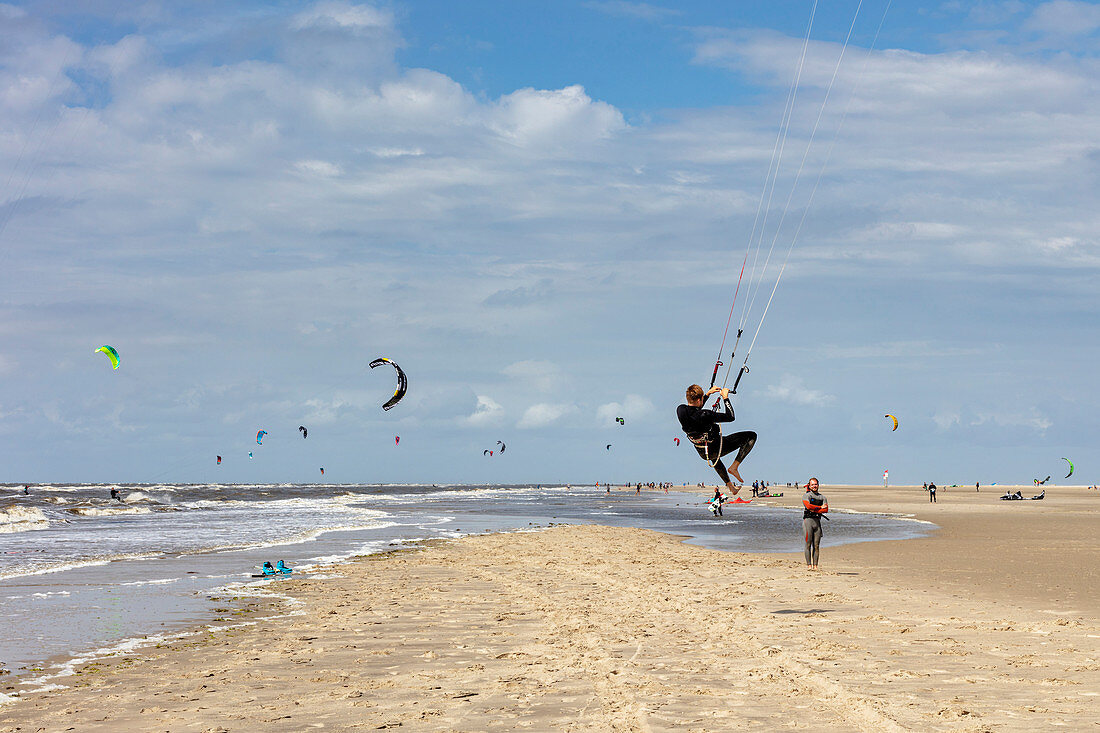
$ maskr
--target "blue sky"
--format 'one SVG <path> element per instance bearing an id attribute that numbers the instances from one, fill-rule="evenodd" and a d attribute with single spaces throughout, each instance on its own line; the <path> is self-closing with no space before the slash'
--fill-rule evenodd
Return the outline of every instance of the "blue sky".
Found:
<path id="1" fill-rule="evenodd" d="M 369 482 L 713 481 L 713 474 L 678 437 L 674 413 L 687 383 L 709 379 L 764 184 L 813 3 L 642 3 L 594 0 L 556 3 L 0 3 L 0 481 L 306 481 Z M 1082 1 L 891 3 L 875 49 L 868 52 L 887 2 L 870 0 L 861 6 L 842 65 L 836 64 L 857 3 L 820 2 L 811 33 L 758 264 L 776 241 L 773 262 L 745 276 L 738 308 L 760 287 L 747 323 L 754 330 L 788 245 L 795 244 L 742 381 L 736 427 L 761 434 L 744 475 L 783 482 L 819 475 L 825 483 L 876 483 L 887 466 L 895 483 L 1031 482 L 1076 461 L 1080 483 L 1097 483 L 1097 199 L 1100 126 L 1097 63 L 1100 6 Z M 395 410 L 382 412 L 393 378 L 366 365 L 379 354 L 393 357 L 409 372 L 410 394 Z M 117 372 L 93 349 L 106 342 L 123 356 Z M 509 443 L 504 456 L 482 456 L 499 439 Z M 891 434 L 885 412 L 902 421 Z"/>

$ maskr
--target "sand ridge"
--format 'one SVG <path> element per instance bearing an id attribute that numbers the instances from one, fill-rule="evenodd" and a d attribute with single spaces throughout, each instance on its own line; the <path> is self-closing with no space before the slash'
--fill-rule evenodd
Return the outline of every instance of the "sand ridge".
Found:
<path id="1" fill-rule="evenodd" d="M 582 526 L 556 527 L 541 532 L 476 536 L 342 565 L 335 580 L 290 579 L 281 588 L 303 602 L 306 613 L 165 650 L 86 676 L 83 687 L 35 695 L 0 711 L 0 730 L 171 731 L 429 730 L 700 731 L 753 729 L 850 730 L 1011 730 L 1100 724 L 1095 697 L 1100 688 L 1100 624 L 1079 617 L 1046 615 L 1022 618 L 1012 606 L 925 589 L 897 586 L 840 571 L 807 572 L 801 562 L 783 557 L 723 553 L 684 544 L 672 537 L 642 530 Z"/>

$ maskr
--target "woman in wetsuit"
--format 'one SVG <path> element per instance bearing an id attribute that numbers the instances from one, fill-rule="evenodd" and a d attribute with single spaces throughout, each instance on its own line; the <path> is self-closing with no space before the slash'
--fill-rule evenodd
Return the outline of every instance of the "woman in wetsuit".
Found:
<path id="1" fill-rule="evenodd" d="M 730 473 L 739 483 L 744 482 L 737 468 L 754 446 L 757 435 L 754 431 L 743 431 L 724 436 L 718 423 L 734 421 L 734 414 L 728 398 L 729 389 L 714 387 L 705 392 L 695 383 L 686 389 L 687 404 L 678 405 L 677 416 L 684 431 L 695 447 L 700 456 L 714 468 L 731 494 L 737 494 L 740 489 L 731 482 Z M 705 408 L 705 399 L 715 393 L 720 393 L 725 410 L 721 413 Z M 720 459 L 734 451 L 738 452 L 728 471 Z"/>

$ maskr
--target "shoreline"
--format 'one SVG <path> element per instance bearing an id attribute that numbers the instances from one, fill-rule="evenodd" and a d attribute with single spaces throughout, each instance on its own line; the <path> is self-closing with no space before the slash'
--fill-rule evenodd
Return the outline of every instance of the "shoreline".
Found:
<path id="1" fill-rule="evenodd" d="M 307 543 L 292 535 L 276 543 L 268 540 L 255 547 L 138 555 L 139 560 L 84 560 L 77 569 L 41 571 L 0 580 L 0 611 L 11 616 L 14 632 L 0 647 L 0 667 L 12 671 L 6 682 L 42 677 L 32 670 L 44 668 L 53 673 L 73 659 L 100 655 L 103 650 L 165 634 L 186 633 L 218 616 L 206 596 L 229 584 L 254 582 L 246 569 L 280 556 L 300 570 L 325 561 L 357 556 L 404 546 L 412 539 L 457 536 L 460 526 L 467 531 L 515 530 L 571 522 L 640 526 L 685 535 L 700 545 L 737 550 L 755 546 L 756 540 L 744 539 L 736 546 L 726 546 L 731 538 L 756 536 L 768 543 L 755 551 L 794 549 L 798 540 L 785 529 L 791 521 L 776 509 L 726 512 L 727 517 L 714 521 L 694 492 L 646 490 L 636 499 L 633 488 L 618 487 L 605 499 L 604 492 L 590 487 L 581 491 L 541 491 L 537 517 L 523 514 L 495 515 L 496 510 L 471 512 L 470 507 L 481 508 L 478 498 L 463 511 L 443 522 L 433 520 L 426 525 L 423 513 L 388 515 L 366 531 L 343 527 L 310 532 L 317 537 Z M 913 533 L 897 522 L 877 520 L 848 528 L 849 541 L 854 536 L 903 538 Z M 451 494 L 442 494 L 444 506 L 431 511 L 432 516 L 453 513 Z M 121 617 L 111 609 L 128 609 Z M 467 492 L 459 491 L 452 495 L 461 499 Z M 504 502 L 508 508 L 526 505 Z M 750 513 L 756 520 L 744 524 Z"/>
<path id="2" fill-rule="evenodd" d="M 339 576 L 331 579 L 288 578 L 282 587 L 303 604 L 299 616 L 255 618 L 253 624 L 100 663 L 78 675 L 78 688 L 39 693 L 0 708 L 0 731 L 15 731 L 21 726 L 133 731 L 155 727 L 235 730 L 298 730 L 318 724 L 337 730 L 410 726 L 416 730 L 508 730 L 520 727 L 562 730 L 714 730 L 758 725 L 867 730 L 1024 730 L 1053 725 L 1082 726 L 1100 723 L 1092 698 L 1100 687 L 1100 624 L 1073 614 L 1019 621 L 1012 602 L 984 602 L 928 587 L 920 590 L 831 568 L 823 547 L 823 571 L 811 574 L 790 556 L 730 553 L 686 544 L 673 536 L 646 530 L 570 524 L 532 532 L 471 535 L 317 570 Z"/>
<path id="3" fill-rule="evenodd" d="M 1081 596 L 1068 593 L 1051 598 L 1044 585 L 1036 592 L 1030 592 L 1023 580 L 1015 579 L 1007 587 L 992 576 L 982 574 L 983 563 L 973 563 L 973 555 L 960 556 L 957 551 L 958 542 L 984 547 L 986 553 L 997 553 L 997 539 L 986 534 L 984 527 L 990 522 L 1003 524 L 1007 521 L 1017 528 L 1036 523 L 1060 525 L 1060 542 L 1082 541 L 1077 533 L 1087 530 L 1089 512 L 1081 510 L 1097 506 L 1095 493 L 1060 489 L 1045 502 L 1026 503 L 1028 507 L 997 501 L 995 497 L 966 495 L 943 496 L 936 504 L 927 505 L 927 495 L 919 489 L 904 491 L 861 488 L 824 487 L 833 507 L 843 505 L 844 511 L 833 514 L 839 519 L 849 513 L 871 513 L 936 524 L 940 528 L 928 536 L 906 540 L 886 540 L 830 546 L 828 527 L 822 550 L 822 572 L 809 576 L 802 567 L 800 555 L 793 553 L 735 553 L 708 549 L 685 542 L 684 537 L 637 529 L 618 529 L 596 525 L 567 525 L 470 535 L 457 539 L 429 539 L 410 547 L 364 556 L 339 565 L 320 565 L 315 575 L 281 579 L 276 585 L 310 609 L 327 602 L 335 589 L 330 584 L 355 586 L 336 608 L 349 606 L 366 591 L 365 598 L 378 600 L 375 609 L 398 605 L 409 606 L 413 615 L 422 622 L 433 613 L 448 612 L 448 606 L 429 606 L 400 597 L 399 586 L 388 586 L 371 578 L 379 571 L 407 583 L 420 561 L 409 558 L 440 557 L 469 577 L 488 573 L 500 578 L 502 570 L 523 573 L 528 595 L 510 593 L 512 604 L 529 604 L 538 597 L 573 592 L 578 583 L 566 577 L 552 577 L 557 571 L 581 572 L 602 561 L 603 549 L 617 545 L 633 548 L 650 572 L 658 576 L 671 572 L 665 555 L 677 559 L 676 568 L 688 586 L 701 582 L 703 587 L 691 589 L 689 595 L 700 605 L 717 604 L 716 609 L 730 611 L 734 604 L 713 589 L 727 583 L 736 589 L 745 584 L 736 582 L 739 573 L 751 574 L 763 583 L 753 589 L 758 595 L 774 583 L 771 574 L 779 576 L 778 588 L 769 589 L 773 602 L 787 604 L 789 611 L 773 611 L 816 625 L 841 610 L 857 614 L 848 622 L 863 625 L 861 633 L 874 635 L 879 625 L 900 624 L 898 634 L 929 624 L 928 617 L 936 617 L 937 634 L 946 630 L 957 645 L 963 637 L 973 637 L 961 658 L 971 657 L 1002 644 L 1006 632 L 1022 634 L 1015 647 L 1018 652 L 1011 663 L 997 660 L 984 666 L 997 672 L 985 681 L 1011 679 L 1048 690 L 1064 687 L 1085 692 L 1100 689 L 1100 678 L 1094 674 L 1100 667 L 1093 661 L 1100 656 L 1100 620 L 1095 606 L 1081 602 Z M 279 634 L 281 622 L 296 628 L 306 628 L 292 617 L 277 623 L 278 611 L 257 619 L 242 606 L 233 612 L 249 619 L 244 627 L 231 624 L 227 630 L 210 631 L 210 624 L 198 624 L 185 636 L 105 659 L 97 659 L 84 665 L 70 680 L 82 684 L 91 680 L 124 692 L 112 693 L 112 699 L 131 699 L 117 711 L 101 707 L 96 710 L 114 721 L 115 727 L 97 728 L 90 717 L 64 718 L 66 725 L 76 721 L 81 730 L 144 730 L 135 718 L 126 724 L 125 718 L 140 701 L 139 711 L 144 710 L 148 695 L 161 696 L 168 693 L 154 691 L 159 684 L 133 674 L 132 670 L 160 664 L 182 664 L 184 669 L 204 661 L 196 650 L 205 650 L 235 658 L 242 655 L 240 644 L 250 645 L 254 653 L 265 645 L 260 639 L 266 634 Z M 867 681 L 869 688 L 857 690 L 858 708 L 875 720 L 874 727 L 914 726 L 926 729 L 955 729 L 974 714 L 999 719 L 997 729 L 1023 729 L 1043 720 L 1052 724 L 1053 718 L 1036 718 L 1037 713 L 1018 707 L 1012 716 L 996 718 L 998 711 L 981 707 L 993 705 L 992 698 L 981 694 L 967 699 L 965 715 L 956 711 L 951 719 L 942 721 L 942 711 L 931 717 L 909 718 L 877 700 L 873 682 Z M 62 706 L 77 712 L 97 707 L 81 697 L 83 687 L 28 694 L 20 700 L 0 706 L 0 730 L 13 732 L 20 721 L 38 724 L 42 720 L 53 720 Z M 645 599 L 637 597 L 650 592 L 648 574 L 635 579 L 642 584 L 624 592 L 615 574 L 635 575 L 632 565 L 636 561 L 618 547 L 608 551 L 618 559 L 607 578 L 605 570 L 590 578 L 588 600 L 592 601 L 591 591 L 611 593 L 646 619 L 662 609 L 647 607 Z M 1041 663 L 1027 660 L 1050 645 L 1058 636 L 1062 656 L 1066 658 L 1060 676 L 1033 679 L 1038 670 L 1049 669 L 1057 660 L 1044 656 Z M 1089 568 L 1069 567 L 1070 560 L 1089 562 L 1087 556 L 1061 556 L 1062 584 L 1090 584 Z M 878 639 L 879 646 L 866 650 L 860 664 L 869 659 L 889 663 L 899 638 Z M 482 617 L 465 616 L 446 628 L 456 634 L 466 627 L 497 637 Z M 682 636 L 681 645 L 700 645 L 707 650 L 714 646 L 706 633 L 698 634 L 686 627 L 675 631 Z M 1036 545 L 1049 540 L 1045 531 L 1019 538 L 1026 550 L 1049 558 L 1050 551 Z M 434 643 L 425 640 L 424 658 L 444 658 L 452 642 L 442 639 Z M 945 673 L 935 664 L 929 669 L 915 665 L 905 673 L 915 679 L 936 678 Z M 1098 719 L 1087 715 L 1071 698 L 1063 699 L 1072 715 L 1064 720 L 1096 723 Z M 797 507 L 798 495 L 785 489 L 785 496 L 763 500 L 762 505 Z M 293 638 L 283 636 L 281 648 L 289 658 L 301 653 L 303 637 Z M 463 598 L 463 603 L 492 604 L 494 593 L 473 592 Z M 634 630 L 631 643 L 639 643 L 639 650 L 656 632 L 643 626 Z M 630 723 L 619 729 L 615 716 L 592 723 L 593 730 L 608 722 L 612 729 L 634 730 L 644 729 Z M 831 662 L 856 663 L 854 655 L 839 652 L 831 655 Z M 420 724 L 427 730 L 452 730 L 442 723 L 436 727 L 434 717 Z M 375 682 L 378 670 L 359 664 L 359 672 Z M 664 589 L 670 594 L 664 601 L 680 596 L 680 589 L 674 584 Z M 844 684 L 821 669 L 813 674 L 826 674 L 827 685 Z M 190 713 L 175 719 L 176 724 L 210 718 L 192 718 Z M 268 600 L 264 604 L 267 608 L 286 609 L 285 603 Z M 956 678 L 968 671 L 974 676 L 974 669 L 959 667 L 951 671 Z M 790 641 L 790 637 L 773 638 L 781 651 Z M 595 559 L 585 549 L 586 545 L 602 548 Z M 513 554 L 530 559 L 532 568 L 514 560 Z M 507 603 L 496 615 L 507 618 L 512 611 Z M 939 662 L 945 652 L 941 649 L 925 665 Z M 237 684 L 231 674 L 219 682 L 231 687 Z M 746 629 L 746 619 L 733 617 L 730 621 Z M 853 722 L 842 715 L 835 722 L 842 727 Z M 441 719 L 454 712 L 446 704 L 442 708 Z M 965 587 L 960 585 L 959 573 L 970 576 Z M 219 715 L 234 717 L 230 708 L 223 708 Z M 601 633 L 618 633 L 614 623 Z M 789 672 L 797 660 L 789 659 L 784 668 Z M 715 725 L 722 727 L 722 715 L 716 713 Z M 551 614 L 552 608 L 542 605 L 539 612 Z M 342 613 L 332 607 L 322 615 Z M 799 605 L 798 599 L 809 600 L 813 605 Z M 1011 691 L 1000 691 L 998 695 L 1012 697 Z M 319 619 L 318 614 L 304 611 L 310 618 Z M 786 628 L 797 636 L 797 625 Z M 743 588 L 739 597 L 751 600 Z M 401 711 L 387 708 L 387 713 L 396 715 Z M 598 699 L 603 700 L 597 691 L 588 691 Z M 380 660 L 360 658 L 357 663 Z M 416 661 L 401 657 L 406 665 Z M 698 493 L 710 493 L 709 489 L 697 489 Z M 744 702 L 738 696 L 730 704 Z M 382 725 L 394 721 L 379 718 Z M 682 610 L 684 598 L 675 606 Z M 1033 722 L 1019 726 L 1024 718 Z M 683 549 L 671 549 L 669 542 Z M 1035 510 L 1022 515 L 1021 509 Z M 378 629 L 385 637 L 390 631 Z M 399 652 L 380 655 L 387 658 Z M 538 696 L 538 689 L 527 694 Z M 644 725 L 653 729 L 652 720 Z M 551 535 L 558 541 L 546 540 Z M 922 563 L 934 569 L 922 568 Z"/>

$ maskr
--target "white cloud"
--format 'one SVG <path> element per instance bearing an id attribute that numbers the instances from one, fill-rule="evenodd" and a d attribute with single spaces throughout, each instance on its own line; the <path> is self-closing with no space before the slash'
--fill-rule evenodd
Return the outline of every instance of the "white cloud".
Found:
<path id="1" fill-rule="evenodd" d="M 942 410 L 933 415 L 932 419 L 941 430 L 946 430 L 953 426 L 961 424 L 961 413 L 957 410 L 950 409 L 948 410 Z"/>
<path id="2" fill-rule="evenodd" d="M 310 9 L 299 14 L 292 20 L 291 27 L 297 29 L 313 27 L 336 27 L 355 30 L 391 28 L 394 20 L 392 13 L 365 5 L 354 5 L 343 2 L 323 2 L 315 5 Z"/>
<path id="3" fill-rule="evenodd" d="M 621 417 L 628 423 L 638 419 L 643 419 L 654 412 L 654 404 L 646 397 L 634 394 L 629 394 L 620 402 L 611 402 L 599 406 L 596 411 L 596 417 L 599 422 L 610 425 L 616 422 L 616 418 Z"/>
<path id="4" fill-rule="evenodd" d="M 1057 35 L 1088 35 L 1100 28 L 1100 7 L 1094 3 L 1071 0 L 1054 0 L 1038 6 L 1025 25 L 1026 29 Z"/>
<path id="5" fill-rule="evenodd" d="M 992 424 L 1004 427 L 1026 427 L 1041 431 L 1045 431 L 1053 425 L 1052 421 L 1041 414 L 1035 407 L 1028 411 L 1002 412 L 979 412 L 969 425 L 976 426 L 986 424 Z"/>
<path id="6" fill-rule="evenodd" d="M 563 417 L 574 413 L 578 410 L 575 405 L 567 404 L 538 403 L 527 408 L 517 425 L 518 428 L 533 428 L 544 427 L 555 423 Z"/>
<path id="7" fill-rule="evenodd" d="M 491 124 L 501 135 L 520 146 L 560 146 L 581 144 L 607 138 L 626 127 L 622 114 L 609 104 L 592 100 L 578 84 L 557 90 L 522 89 L 502 97 L 496 105 Z"/>
<path id="8" fill-rule="evenodd" d="M 324 177 L 331 177 L 341 175 L 341 169 L 338 165 L 322 160 L 303 160 L 295 163 L 295 168 L 303 174 Z"/>
<path id="9" fill-rule="evenodd" d="M 525 360 L 510 364 L 501 370 L 503 374 L 518 381 L 525 386 L 543 392 L 550 391 L 564 380 L 562 370 L 555 364 L 549 361 Z"/>
<path id="10" fill-rule="evenodd" d="M 474 412 L 465 418 L 465 422 L 469 425 L 474 426 L 483 426 L 498 423 L 503 416 L 504 412 L 504 408 L 498 403 L 490 397 L 483 395 L 477 395 L 477 403 Z"/>
<path id="11" fill-rule="evenodd" d="M 815 406 L 819 407 L 832 403 L 836 398 L 818 390 L 811 389 L 804 386 L 802 379 L 791 375 L 786 375 L 780 379 L 780 385 L 769 385 L 764 392 L 767 397 L 799 405 Z"/>
<path id="12" fill-rule="evenodd" d="M 380 158 L 416 157 L 424 155 L 425 151 L 419 148 L 382 147 L 368 151 Z"/>

